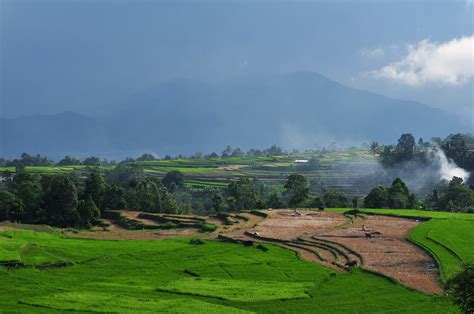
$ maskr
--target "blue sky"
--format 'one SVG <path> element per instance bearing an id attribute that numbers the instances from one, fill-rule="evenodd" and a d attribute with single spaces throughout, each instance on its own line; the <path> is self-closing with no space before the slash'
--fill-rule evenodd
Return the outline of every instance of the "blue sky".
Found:
<path id="1" fill-rule="evenodd" d="M 1 115 L 6 116 L 41 113 L 53 113 L 68 110 L 87 113 L 112 109 L 122 99 L 170 79 L 185 77 L 213 81 L 259 73 L 277 73 L 295 71 L 311 71 L 318 72 L 344 84 L 398 98 L 415 100 L 459 114 L 468 119 L 473 119 L 473 39 L 474 1 L 189 1 L 101 1 L 97 0 L 51 1 L 0 0 L 1 17 L 0 32 Z"/>

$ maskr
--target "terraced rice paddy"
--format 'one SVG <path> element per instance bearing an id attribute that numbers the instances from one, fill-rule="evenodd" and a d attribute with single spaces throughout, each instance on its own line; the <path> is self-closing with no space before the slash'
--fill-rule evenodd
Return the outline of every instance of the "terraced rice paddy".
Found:
<path id="1" fill-rule="evenodd" d="M 437 278 L 444 280 L 458 271 L 463 263 L 474 259 L 471 240 L 474 233 L 474 217 L 447 213 L 431 213 L 438 217 L 427 221 L 393 217 L 397 215 L 419 217 L 420 212 L 407 210 L 396 212 L 388 211 L 391 217 L 379 216 L 384 210 L 376 210 L 378 215 L 344 215 L 344 209 L 332 209 L 327 212 L 282 210 L 274 211 L 258 211 L 207 217 L 119 212 L 120 216 L 143 224 L 146 229 L 115 229 L 116 219 L 110 219 L 111 226 L 90 231 L 57 230 L 45 227 L 9 224 L 0 226 L 0 278 L 3 290 L 0 296 L 0 313 L 30 312 L 61 313 L 66 311 L 125 312 L 220 313 L 259 312 L 364 313 L 380 312 L 413 313 L 458 313 L 456 306 L 442 294 L 442 287 Z M 215 231 L 205 232 L 197 227 L 202 223 L 216 225 Z M 180 228 L 164 228 L 168 223 L 183 224 Z M 440 266 L 441 274 L 428 252 L 435 256 Z M 406 237 L 424 249 L 409 243 Z M 373 237 L 365 239 L 367 231 Z M 345 266 L 353 261 L 353 267 Z"/>
<path id="2" fill-rule="evenodd" d="M 202 189 L 207 187 L 220 188 L 226 187 L 230 180 L 234 180 L 240 177 L 254 177 L 278 189 L 282 188 L 287 176 L 293 173 L 303 173 L 310 180 L 316 180 L 328 188 L 346 193 L 349 198 L 366 194 L 375 184 L 372 175 L 378 163 L 376 158 L 363 149 L 348 149 L 340 152 L 291 154 L 287 156 L 211 158 L 141 161 L 133 163 L 144 170 L 145 174 L 151 176 L 162 177 L 171 171 L 180 171 L 184 176 L 186 184 L 192 189 Z M 26 167 L 27 171 L 40 174 L 75 173 L 82 175 L 86 174 L 91 168 L 103 172 L 113 169 L 115 166 L 90 167 L 82 165 L 56 166 Z M 298 159 L 317 158 L 320 166 L 312 170 L 303 168 L 294 161 Z M 14 167 L 0 167 L 0 172 L 15 172 Z"/>
<path id="3" fill-rule="evenodd" d="M 6 268 L 0 266 L 0 279 L 2 283 L 0 306 L 2 312 L 15 313 L 35 312 L 53 313 L 94 311 L 99 312 L 165 312 L 184 313 L 295 312 L 329 313 L 346 312 L 382 312 L 391 311 L 427 313 L 457 313 L 456 309 L 445 297 L 424 295 L 393 283 L 382 277 L 357 270 L 350 273 L 341 273 L 299 258 L 291 251 L 271 245 L 265 251 L 253 246 L 248 247 L 237 244 L 207 241 L 200 245 L 189 244 L 189 239 L 172 239 L 156 241 L 116 241 L 73 239 L 41 232 L 10 230 L 2 233 L 0 262 L 15 260 L 22 266 Z M 10 252 L 8 256 L 3 251 Z"/>
<path id="4" fill-rule="evenodd" d="M 461 270 L 463 263 L 468 262 L 474 262 L 474 220 L 446 219 L 448 220 L 434 219 L 421 225 L 410 233 L 410 239 L 432 253 L 441 266 L 441 278 L 444 282 L 445 280 Z"/>

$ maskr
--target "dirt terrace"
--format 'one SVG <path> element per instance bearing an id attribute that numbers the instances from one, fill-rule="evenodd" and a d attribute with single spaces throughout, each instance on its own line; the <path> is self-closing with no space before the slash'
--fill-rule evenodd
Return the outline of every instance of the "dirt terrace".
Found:
<path id="1" fill-rule="evenodd" d="M 406 240 L 409 231 L 420 223 L 414 220 L 381 216 L 364 216 L 364 219 L 358 218 L 351 224 L 349 219 L 340 213 L 330 212 L 315 212 L 301 211 L 299 216 L 291 210 L 278 210 L 268 212 L 269 217 L 250 230 L 238 230 L 225 234 L 235 239 L 260 241 L 272 243 L 269 239 L 291 241 L 286 243 L 272 242 L 276 244 L 291 249 L 300 253 L 302 257 L 329 267 L 342 270 L 344 264 L 350 261 L 356 261 L 358 265 L 370 270 L 380 272 L 391 277 L 408 286 L 427 293 L 441 293 L 442 289 L 437 281 L 438 271 L 434 262 L 426 253 Z M 379 232 L 370 238 L 366 239 L 365 233 Z"/>
<path id="2" fill-rule="evenodd" d="M 410 230 L 414 228 L 420 223 L 414 220 L 383 216 L 367 216 L 366 220 L 356 220 L 353 225 L 347 227 L 329 231 L 329 230 L 317 232 L 317 236 L 341 243 L 350 247 L 361 254 L 364 258 L 364 267 L 373 270 L 383 273 L 397 280 L 406 285 L 425 292 L 432 293 L 438 293 L 443 291 L 437 280 L 438 274 L 438 269 L 433 261 L 424 251 L 407 241 L 406 239 Z M 375 235 L 370 239 L 366 239 L 364 230 L 362 231 L 362 224 L 370 232 L 381 232 L 381 235 Z"/>

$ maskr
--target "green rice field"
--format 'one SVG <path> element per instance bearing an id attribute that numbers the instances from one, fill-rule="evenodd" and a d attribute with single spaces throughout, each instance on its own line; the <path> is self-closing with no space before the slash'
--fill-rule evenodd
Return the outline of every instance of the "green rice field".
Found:
<path id="1" fill-rule="evenodd" d="M 458 313 L 457 308 L 443 296 L 429 296 L 394 283 L 387 279 L 358 269 L 348 273 L 341 273 L 301 259 L 294 252 L 267 244 L 268 251 L 242 245 L 206 240 L 200 245 L 191 245 L 188 238 L 149 241 L 125 240 L 120 241 L 75 239 L 67 238 L 56 232 L 49 233 L 26 230 L 0 232 L 0 281 L 3 289 L 0 295 L 0 313 L 50 313 L 79 312 L 122 312 L 147 313 L 151 312 L 184 313 L 280 313 Z"/>

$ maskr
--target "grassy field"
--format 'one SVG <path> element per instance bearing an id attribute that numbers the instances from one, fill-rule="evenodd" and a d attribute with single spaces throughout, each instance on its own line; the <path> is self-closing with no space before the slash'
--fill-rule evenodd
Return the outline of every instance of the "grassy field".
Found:
<path id="1" fill-rule="evenodd" d="M 363 211 L 368 213 L 377 214 L 389 215 L 403 217 L 413 218 L 432 219 L 430 218 L 439 219 L 467 219 L 474 220 L 474 214 L 468 213 L 456 213 L 446 212 L 428 211 L 408 209 L 364 209 Z"/>
<path id="2" fill-rule="evenodd" d="M 474 220 L 470 219 L 433 219 L 422 224 L 413 230 L 409 236 L 410 240 L 420 245 L 430 252 L 436 259 L 441 266 L 441 280 L 444 282 L 449 278 L 461 270 L 463 263 L 470 262 L 474 262 L 474 245 L 471 240 L 474 239 Z"/>
<path id="3" fill-rule="evenodd" d="M 246 312 L 347 313 L 389 312 L 396 313 L 457 313 L 456 307 L 443 296 L 428 296 L 393 283 L 387 279 L 359 270 L 348 273 L 337 273 L 325 267 L 300 259 L 292 252 L 275 246 L 267 245 L 268 251 L 236 244 L 208 241 L 201 245 L 190 244 L 188 239 L 178 239 L 154 241 L 115 241 L 72 239 L 55 234 L 23 230 L 0 232 L 0 263 L 23 263 L 24 267 L 14 268 L 0 267 L 0 281 L 3 289 L 0 295 L 0 312 L 17 313 L 38 312 L 51 313 L 68 311 L 123 312 L 232 313 Z"/>

